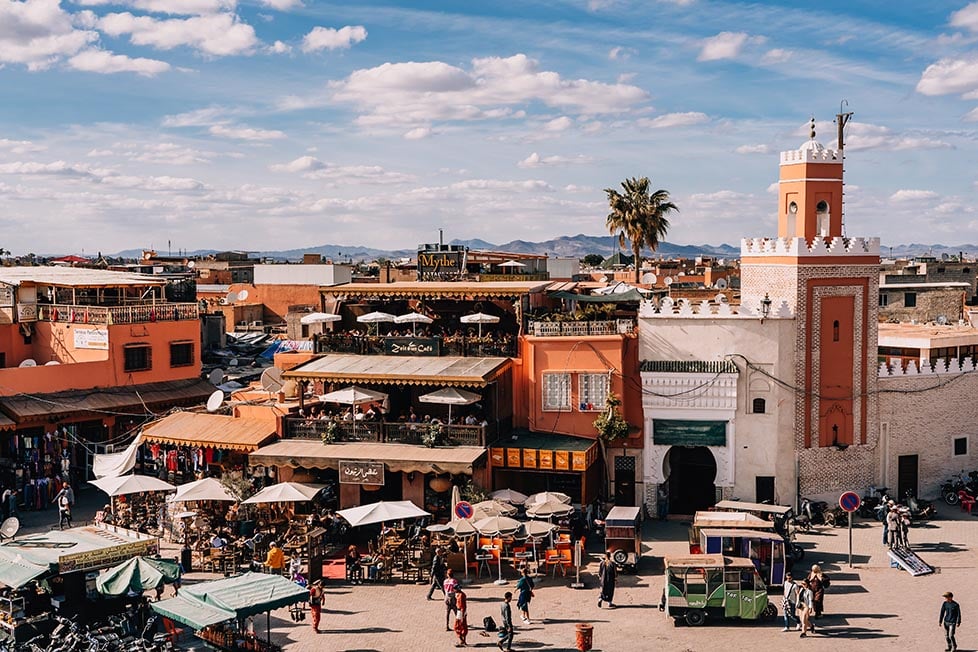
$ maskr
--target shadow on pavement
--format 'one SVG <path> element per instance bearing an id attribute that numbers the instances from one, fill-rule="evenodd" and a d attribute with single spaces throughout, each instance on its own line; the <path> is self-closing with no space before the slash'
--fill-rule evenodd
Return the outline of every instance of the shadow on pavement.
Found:
<path id="1" fill-rule="evenodd" d="M 365 634 L 388 633 L 399 633 L 403 630 L 397 630 L 384 627 L 364 627 L 366 628 L 344 629 L 326 628 L 328 629 L 323 630 L 325 635 L 334 634 Z"/>
<path id="2" fill-rule="evenodd" d="M 915 552 L 938 552 L 945 553 L 964 552 L 968 550 L 968 548 L 964 546 L 959 546 L 949 542 L 938 542 L 936 543 L 932 543 L 912 544 L 911 547 Z"/>
<path id="3" fill-rule="evenodd" d="M 869 593 L 868 589 L 860 585 L 844 585 L 844 586 L 837 584 L 833 581 L 832 586 L 825 591 L 830 594 L 848 594 Z"/>
<path id="4" fill-rule="evenodd" d="M 606 623 L 611 621 L 605 620 L 588 618 L 570 619 L 544 618 L 537 621 L 546 624 L 574 624 L 586 622 L 589 623 Z"/>
<path id="5" fill-rule="evenodd" d="M 890 634 L 878 629 L 871 629 L 859 627 L 833 627 L 828 629 L 822 628 L 817 629 L 814 633 L 814 638 L 823 637 L 855 639 L 897 638 L 898 634 Z"/>

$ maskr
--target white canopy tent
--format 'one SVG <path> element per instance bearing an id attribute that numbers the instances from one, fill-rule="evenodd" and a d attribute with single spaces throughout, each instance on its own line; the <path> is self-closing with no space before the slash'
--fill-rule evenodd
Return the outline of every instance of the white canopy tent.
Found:
<path id="1" fill-rule="evenodd" d="M 282 482 L 264 488 L 253 496 L 242 502 L 242 504 L 258 504 L 284 502 L 306 502 L 312 500 L 324 485 L 315 485 L 293 482 Z"/>
<path id="2" fill-rule="evenodd" d="M 452 405 L 469 405 L 481 401 L 481 396 L 473 393 L 451 387 L 447 387 L 430 393 L 419 396 L 418 400 L 422 402 L 435 404 L 448 405 L 448 417 L 451 423 Z"/>
<path id="3" fill-rule="evenodd" d="M 309 325 L 319 323 L 325 323 L 339 321 L 343 318 L 339 315 L 330 313 L 314 312 L 305 315 L 300 318 L 300 323 L 304 325 Z"/>
<path id="4" fill-rule="evenodd" d="M 338 515 L 342 517 L 353 527 L 378 523 L 430 516 L 430 513 L 420 508 L 410 501 L 384 501 L 337 511 Z"/>

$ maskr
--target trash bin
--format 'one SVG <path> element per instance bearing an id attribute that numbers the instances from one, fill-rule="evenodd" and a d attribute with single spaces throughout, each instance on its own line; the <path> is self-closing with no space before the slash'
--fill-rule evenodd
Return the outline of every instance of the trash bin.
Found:
<path id="1" fill-rule="evenodd" d="M 192 551 L 190 547 L 185 547 L 181 549 L 180 563 L 184 572 L 192 572 Z"/>
<path id="2" fill-rule="evenodd" d="M 583 623 L 576 624 L 576 649 L 582 652 L 586 652 L 592 650 L 593 636 L 593 627 L 591 624 Z"/>

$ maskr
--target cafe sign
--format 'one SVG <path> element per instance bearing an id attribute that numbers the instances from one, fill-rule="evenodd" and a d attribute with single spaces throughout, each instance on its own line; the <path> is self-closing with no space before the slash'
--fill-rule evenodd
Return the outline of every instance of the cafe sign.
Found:
<path id="1" fill-rule="evenodd" d="M 427 356 L 436 357 L 440 355 L 440 338 L 398 337 L 390 337 L 384 339 L 385 355 L 402 356 Z"/>
<path id="2" fill-rule="evenodd" d="M 437 277 L 448 275 L 456 275 L 460 273 L 463 263 L 463 251 L 442 251 L 432 252 L 418 251 L 418 257 L 417 270 L 420 278 Z"/>
<path id="3" fill-rule="evenodd" d="M 159 539 L 153 538 L 147 540 L 106 547 L 88 551 L 59 556 L 58 567 L 59 573 L 97 569 L 112 566 L 137 556 L 151 556 L 159 553 Z"/>
<path id="4" fill-rule="evenodd" d="M 339 482 L 347 484 L 370 485 L 384 485 L 385 465 L 381 462 L 347 461 L 339 461 Z"/>

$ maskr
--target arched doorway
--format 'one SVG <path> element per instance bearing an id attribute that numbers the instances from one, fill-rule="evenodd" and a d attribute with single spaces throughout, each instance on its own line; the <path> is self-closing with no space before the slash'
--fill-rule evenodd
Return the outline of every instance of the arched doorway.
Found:
<path id="1" fill-rule="evenodd" d="M 707 447 L 694 447 L 672 446 L 665 460 L 669 471 L 668 481 L 669 485 L 669 504 L 670 514 L 692 514 L 699 510 L 703 510 L 713 506 L 716 502 L 716 491 L 715 482 L 717 467 L 713 454 Z"/>

